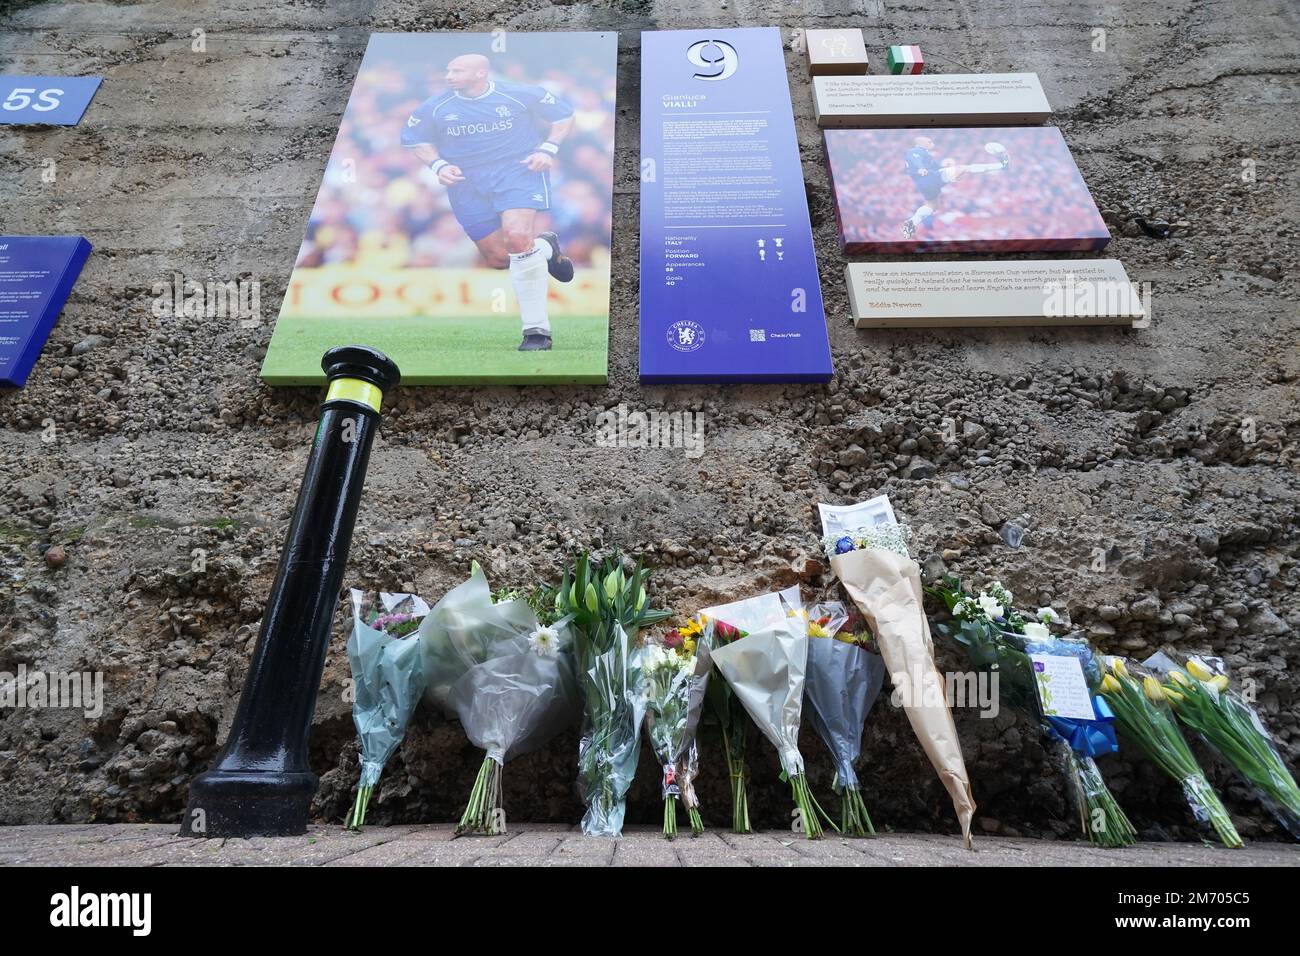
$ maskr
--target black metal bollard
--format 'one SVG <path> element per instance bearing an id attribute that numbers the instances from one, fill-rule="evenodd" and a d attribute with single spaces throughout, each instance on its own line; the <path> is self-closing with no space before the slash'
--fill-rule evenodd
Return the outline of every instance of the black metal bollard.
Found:
<path id="1" fill-rule="evenodd" d="M 245 684 L 229 737 L 213 768 L 192 783 L 181 835 L 216 837 L 302 834 L 306 829 L 310 802 L 320 782 L 307 763 L 308 735 L 374 435 L 377 429 L 382 394 L 401 380 L 397 366 L 382 353 L 359 345 L 330 349 L 322 359 L 328 388 L 315 438 Z"/>

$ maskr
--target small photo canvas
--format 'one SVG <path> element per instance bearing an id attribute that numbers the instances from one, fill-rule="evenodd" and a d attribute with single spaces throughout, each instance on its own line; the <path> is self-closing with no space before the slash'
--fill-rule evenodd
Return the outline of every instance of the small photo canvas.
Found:
<path id="1" fill-rule="evenodd" d="M 1100 250 L 1111 237 L 1059 130 L 1053 127 L 829 129 L 824 134 L 842 248 L 848 255 L 930 252 L 1023 252 Z"/>

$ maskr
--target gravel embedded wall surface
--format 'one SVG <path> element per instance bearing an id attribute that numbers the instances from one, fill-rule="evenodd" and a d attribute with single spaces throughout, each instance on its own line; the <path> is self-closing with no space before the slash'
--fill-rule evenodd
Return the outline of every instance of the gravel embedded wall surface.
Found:
<path id="1" fill-rule="evenodd" d="M 0 710 L 0 823 L 179 820 L 190 779 L 208 765 L 230 722 L 314 426 L 315 390 L 268 390 L 256 374 L 367 34 L 372 31 L 619 29 L 621 41 L 610 386 L 602 388 L 403 390 L 387 407 L 352 550 L 349 584 L 440 595 L 480 559 L 494 584 L 519 586 L 558 575 L 565 557 L 583 543 L 644 553 L 657 567 L 657 602 L 682 610 L 800 582 L 811 597 L 829 583 L 817 546 L 816 500 L 846 502 L 885 491 L 915 527 L 918 557 L 980 582 L 998 576 L 1028 605 L 1052 602 L 1102 648 L 1141 657 L 1162 645 L 1225 656 L 1237 676 L 1254 680 L 1260 708 L 1294 768 L 1300 759 L 1295 665 L 1300 618 L 1300 431 L 1294 107 L 1300 92 L 1300 11 L 1283 0 L 1205 4 L 972 3 L 708 2 L 523 3 L 508 15 L 489 3 L 231 1 L 219 3 L 10 3 L 1 21 L 0 64 L 7 73 L 88 73 L 108 78 L 80 127 L 64 129 L 0 128 L 4 233 L 85 233 L 96 247 L 26 389 L 0 396 L 0 669 L 103 670 L 106 711 L 95 720 L 67 710 Z M 931 70 L 1038 71 L 1080 167 L 1116 237 L 1107 250 L 1154 290 L 1152 329 L 856 332 L 850 324 L 823 157 L 800 53 L 787 55 L 837 372 L 830 386 L 639 387 L 636 378 L 639 30 L 700 25 L 783 25 L 788 49 L 794 27 L 862 25 L 875 59 L 889 42 L 919 42 Z M 1072 816 L 1032 724 L 1008 711 L 991 720 L 956 712 L 984 832 L 1069 836 Z M 375 823 L 445 821 L 458 814 L 480 760 L 455 725 L 421 711 L 370 810 Z M 952 811 L 900 712 L 885 705 L 869 718 L 861 772 L 878 825 L 952 833 Z M 357 774 L 341 607 L 312 731 L 320 819 L 340 821 Z M 516 820 L 573 822 L 576 735 L 508 766 L 505 805 Z M 260 279 L 265 323 L 152 317 L 153 284 L 178 272 L 197 279 Z M 706 453 L 596 447 L 596 415 L 616 406 L 705 414 Z M 1145 763 L 1121 755 L 1103 766 L 1114 791 L 1146 838 L 1194 836 L 1178 790 Z M 770 747 L 755 746 L 751 800 L 756 825 L 781 827 L 790 805 Z M 1206 764 L 1247 838 L 1283 837 L 1252 798 L 1207 756 Z M 729 811 L 715 738 L 705 734 L 704 814 L 721 825 Z M 629 820 L 653 823 L 660 806 L 648 752 L 630 800 Z M 813 787 L 828 794 L 832 768 L 808 738 Z M 1134 217 L 1171 223 L 1168 239 L 1146 236 Z M 962 656 L 940 641 L 940 668 L 961 669 Z M 206 52 L 191 51 L 195 29 L 205 30 Z"/>

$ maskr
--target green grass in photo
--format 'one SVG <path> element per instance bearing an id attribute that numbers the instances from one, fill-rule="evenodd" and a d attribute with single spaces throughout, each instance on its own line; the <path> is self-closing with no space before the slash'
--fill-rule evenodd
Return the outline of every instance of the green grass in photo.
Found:
<path id="1" fill-rule="evenodd" d="M 397 362 L 405 385 L 606 383 L 607 377 L 608 323 L 605 315 L 551 317 L 553 349 L 545 352 L 518 352 L 523 333 L 517 316 L 492 315 L 476 317 L 411 317 L 364 320 L 324 318 L 281 318 L 277 323 L 260 375 L 269 385 L 308 385 L 324 383 L 319 361 L 326 350 L 337 345 L 358 344 L 377 348 Z"/>

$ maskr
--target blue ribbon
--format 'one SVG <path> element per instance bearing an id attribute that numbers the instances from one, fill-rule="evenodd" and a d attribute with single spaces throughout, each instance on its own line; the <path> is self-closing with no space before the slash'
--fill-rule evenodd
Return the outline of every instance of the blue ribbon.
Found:
<path id="1" fill-rule="evenodd" d="M 1117 752 L 1118 745 L 1114 723 L 1115 717 L 1105 699 L 1095 694 L 1092 700 L 1095 720 L 1082 720 L 1074 718 L 1050 717 L 1046 718 L 1053 731 L 1067 743 L 1077 753 L 1091 757 Z"/>

